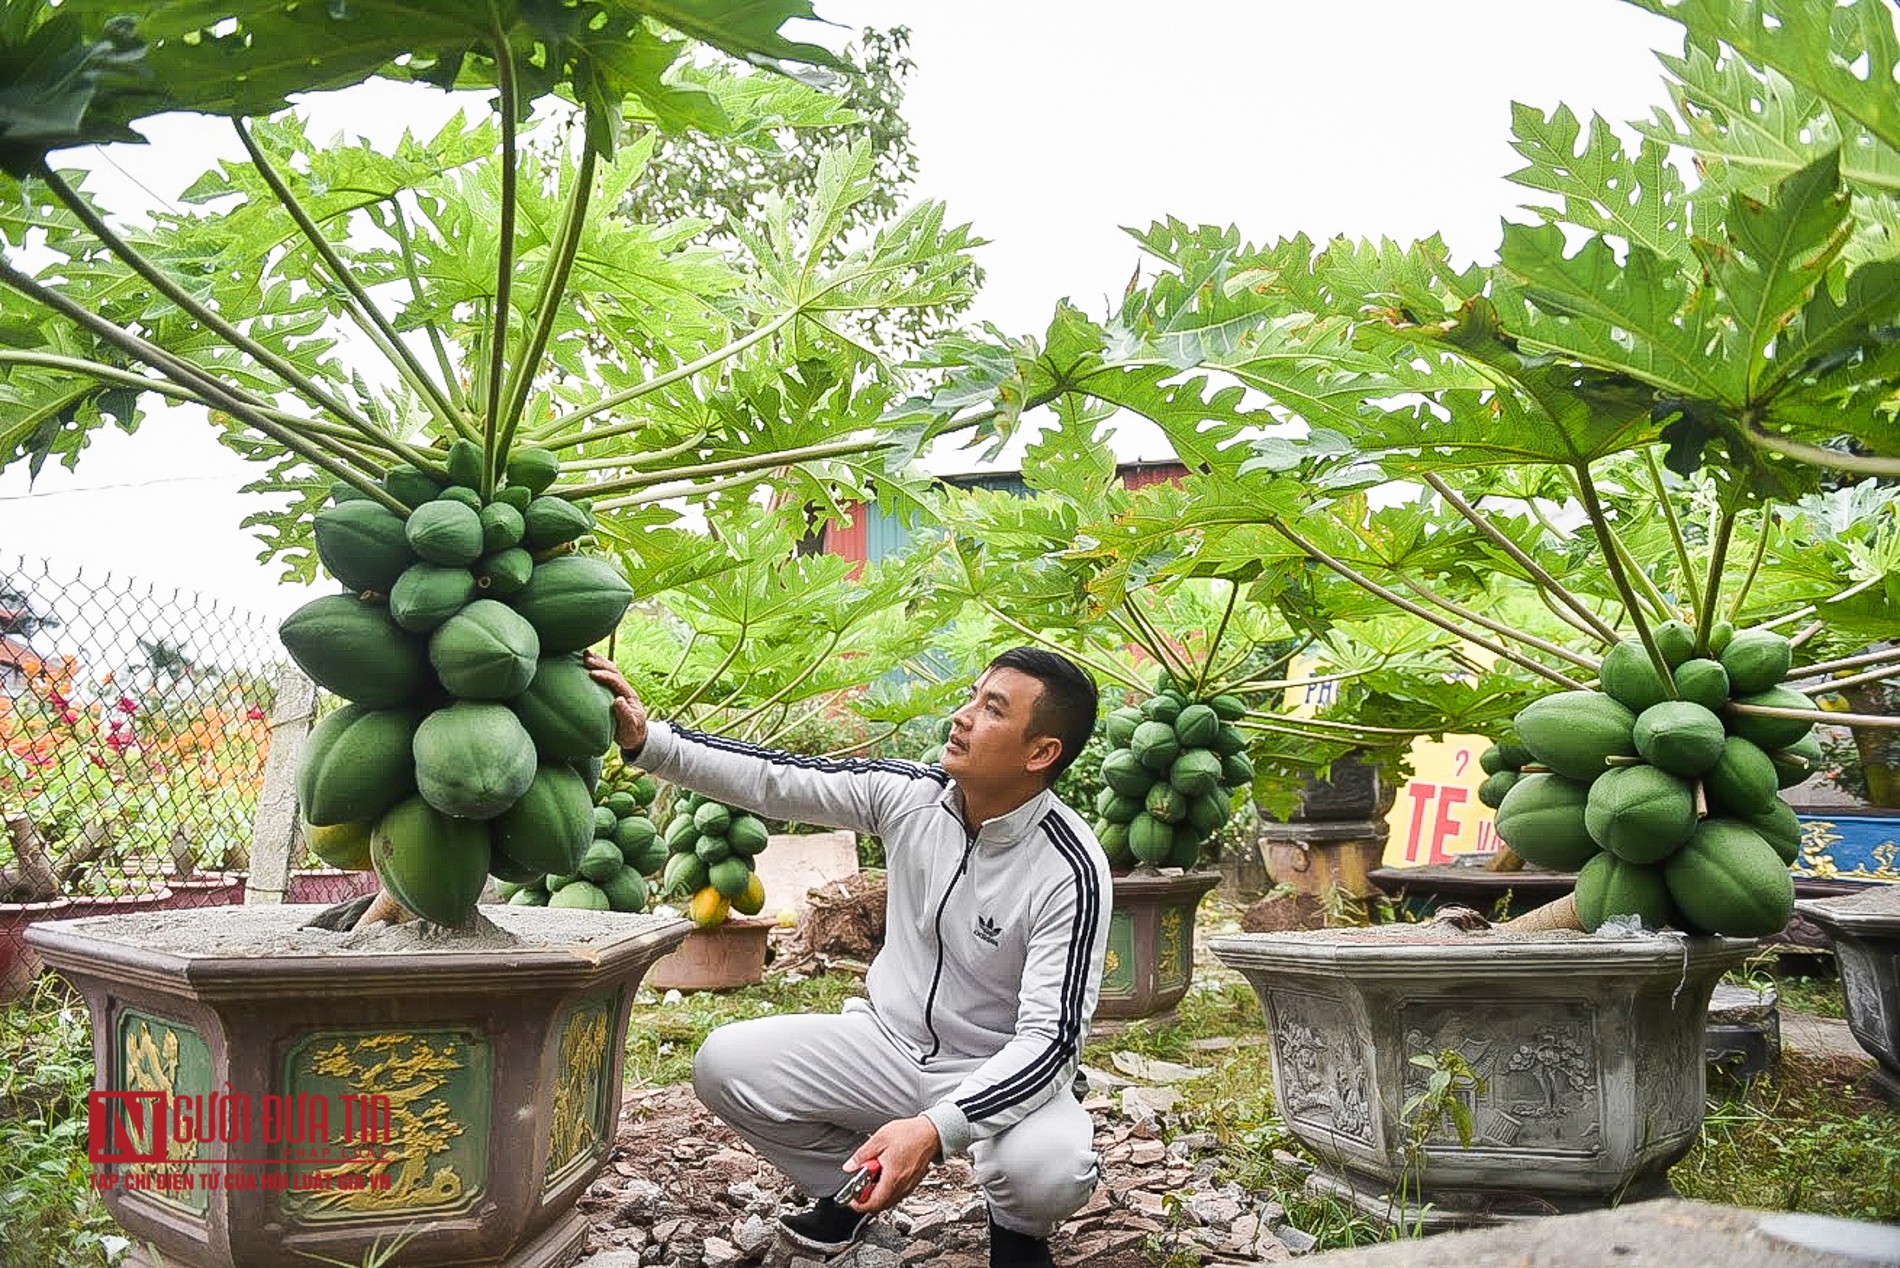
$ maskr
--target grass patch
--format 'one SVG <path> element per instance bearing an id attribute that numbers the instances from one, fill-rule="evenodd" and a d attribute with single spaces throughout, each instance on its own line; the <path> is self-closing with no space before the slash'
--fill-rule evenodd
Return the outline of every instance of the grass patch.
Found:
<path id="1" fill-rule="evenodd" d="M 847 974 L 824 974 L 793 983 L 783 979 L 727 992 L 693 992 L 670 1004 L 644 988 L 637 996 L 631 1014 L 626 1053 L 626 1082 L 638 1086 L 661 1086 L 691 1081 L 693 1055 L 709 1033 L 718 1026 L 776 1013 L 838 1012 L 845 999 L 864 994 L 862 980 Z"/>
<path id="2" fill-rule="evenodd" d="M 45 1264 L 105 1265 L 111 1249 L 127 1245 L 90 1184 L 86 1142 L 87 1098 L 94 1075 L 90 1029 L 84 1003 L 58 979 L 45 974 L 27 997 L 6 1006 L 0 1021 L 0 1212 L 4 1212 L 4 1234 L 0 1236 L 0 1268 L 42 1268 Z"/>
<path id="3" fill-rule="evenodd" d="M 1786 1051 L 1777 1069 L 1748 1086 L 1725 1075 L 1710 1075 L 1711 1102 L 1697 1146 L 1671 1172 L 1671 1180 L 1684 1197 L 1770 1209 L 1801 1211 L 1878 1221 L 1900 1221 L 1900 1112 L 1859 1089 L 1865 1062 L 1809 1058 Z"/>

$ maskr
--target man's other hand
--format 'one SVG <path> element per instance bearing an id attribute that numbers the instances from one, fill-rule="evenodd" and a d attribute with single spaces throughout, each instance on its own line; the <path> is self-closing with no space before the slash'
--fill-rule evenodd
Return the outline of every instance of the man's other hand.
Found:
<path id="1" fill-rule="evenodd" d="M 849 1204 L 856 1210 L 870 1212 L 885 1210 L 897 1204 L 917 1186 L 926 1174 L 940 1147 L 936 1125 L 927 1117 L 920 1115 L 887 1123 L 870 1136 L 852 1155 L 842 1169 L 848 1174 L 853 1173 L 871 1159 L 876 1157 L 882 1168 L 875 1186 Z"/>
<path id="2" fill-rule="evenodd" d="M 637 753 L 646 743 L 648 721 L 646 712 L 636 692 L 614 664 L 596 653 L 589 652 L 583 661 L 592 678 L 606 687 L 612 694 L 610 709 L 613 718 L 615 739 L 620 748 Z"/>

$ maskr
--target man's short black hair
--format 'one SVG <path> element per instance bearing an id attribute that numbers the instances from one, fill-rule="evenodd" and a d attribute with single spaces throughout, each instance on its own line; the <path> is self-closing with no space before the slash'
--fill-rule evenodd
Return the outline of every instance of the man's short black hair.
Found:
<path id="1" fill-rule="evenodd" d="M 1061 744 L 1060 756 L 1048 772 L 1048 783 L 1053 785 L 1081 752 L 1093 733 L 1100 703 L 1096 682 L 1079 665 L 1059 653 L 1032 647 L 1014 647 L 990 661 L 989 669 L 1010 668 L 1040 681 L 1042 689 L 1029 721 L 1029 735 L 1055 737 Z"/>

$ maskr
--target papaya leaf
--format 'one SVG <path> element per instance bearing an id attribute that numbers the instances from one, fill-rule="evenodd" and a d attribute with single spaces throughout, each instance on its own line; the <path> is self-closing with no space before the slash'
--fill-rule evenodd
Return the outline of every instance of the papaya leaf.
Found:
<path id="1" fill-rule="evenodd" d="M 1843 368 L 1853 359 L 1893 339 L 1892 328 L 1900 317 L 1900 259 L 1864 264 L 1849 274 L 1839 298 L 1828 287 L 1818 287 L 1777 342 L 1771 373 L 1761 386 L 1771 394 L 1801 377 Z"/>
<path id="2" fill-rule="evenodd" d="M 1580 147 L 1581 126 L 1569 107 L 1560 105 L 1547 118 L 1536 108 L 1513 103 L 1513 147 L 1529 164 L 1508 178 L 1528 188 L 1556 195 L 1563 200 L 1560 207 L 1531 206 L 1546 219 L 1621 238 L 1683 266 L 1692 265 L 1691 239 L 1709 233 L 1708 216 L 1700 200 L 1691 198 L 1677 169 L 1667 161 L 1669 146 L 1645 139 L 1634 157 L 1626 153 L 1611 126 L 1599 116 L 1592 116 L 1588 136 Z"/>
<path id="3" fill-rule="evenodd" d="M 1741 400 L 1758 400 L 1764 380 L 1772 371 L 1773 344 L 1816 288 L 1847 239 L 1847 198 L 1840 185 L 1836 155 L 1828 153 L 1776 185 L 1765 201 L 1740 192 L 1731 195 L 1724 223 L 1728 243 L 1720 248 L 1705 241 L 1697 245 L 1716 297 L 1712 315 L 1729 365 L 1746 369 Z"/>
<path id="4" fill-rule="evenodd" d="M 109 15 L 91 20 L 67 8 L 49 11 L 44 5 L 9 4 L 0 16 L 0 170 L 19 177 L 36 170 L 49 151 L 80 145 L 142 139 L 128 123 L 160 100 L 144 61 L 146 49 L 129 18 Z"/>
<path id="5" fill-rule="evenodd" d="M 1896 68 L 1900 66 L 1900 35 L 1896 35 L 1892 5 L 1884 0 L 1845 0 L 1841 3 L 1816 5 L 1797 0 L 1631 0 L 1634 4 L 1684 25 L 1691 41 L 1719 40 L 1756 65 L 1773 68 L 1793 84 L 1822 98 L 1840 117 L 1853 120 L 1884 145 L 1900 151 L 1900 95 L 1894 92 Z"/>
<path id="6" fill-rule="evenodd" d="M 1678 109 L 1673 117 L 1658 107 L 1651 119 L 1633 124 L 1645 137 L 1663 145 L 1678 145 L 1695 153 L 1705 186 L 1713 192 L 1739 188 L 1758 191 L 1832 150 L 1840 153 L 1843 180 L 1868 188 L 1900 193 L 1900 150 L 1882 142 L 1854 120 L 1838 115 L 1818 93 L 1796 84 L 1779 71 L 1721 51 L 1709 40 L 1690 36 L 1681 57 L 1661 55 Z"/>
<path id="7" fill-rule="evenodd" d="M 1744 380 L 1742 369 L 1707 358 L 1711 316 L 1697 300 L 1689 279 L 1666 258 L 1632 243 L 1621 262 L 1601 236 L 1589 239 L 1573 255 L 1565 256 L 1563 232 L 1556 226 L 1505 225 L 1499 267 L 1535 307 L 1509 324 L 1529 352 L 1540 349 L 1609 373 L 1627 375 L 1670 397 L 1740 402 Z"/>

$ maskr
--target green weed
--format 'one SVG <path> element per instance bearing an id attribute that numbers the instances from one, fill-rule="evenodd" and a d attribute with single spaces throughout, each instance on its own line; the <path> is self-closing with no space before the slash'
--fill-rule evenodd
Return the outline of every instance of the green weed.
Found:
<path id="1" fill-rule="evenodd" d="M 36 1268 L 52 1262 L 75 1266 L 106 1265 L 128 1246 L 91 1186 L 87 1150 L 87 1095 L 94 1079 L 91 1038 L 85 1006 L 58 978 L 42 976 L 28 996 L 6 1007 L 0 1030 L 0 1211 L 4 1211 L 5 1236 L 0 1236 L 0 1268 Z"/>

